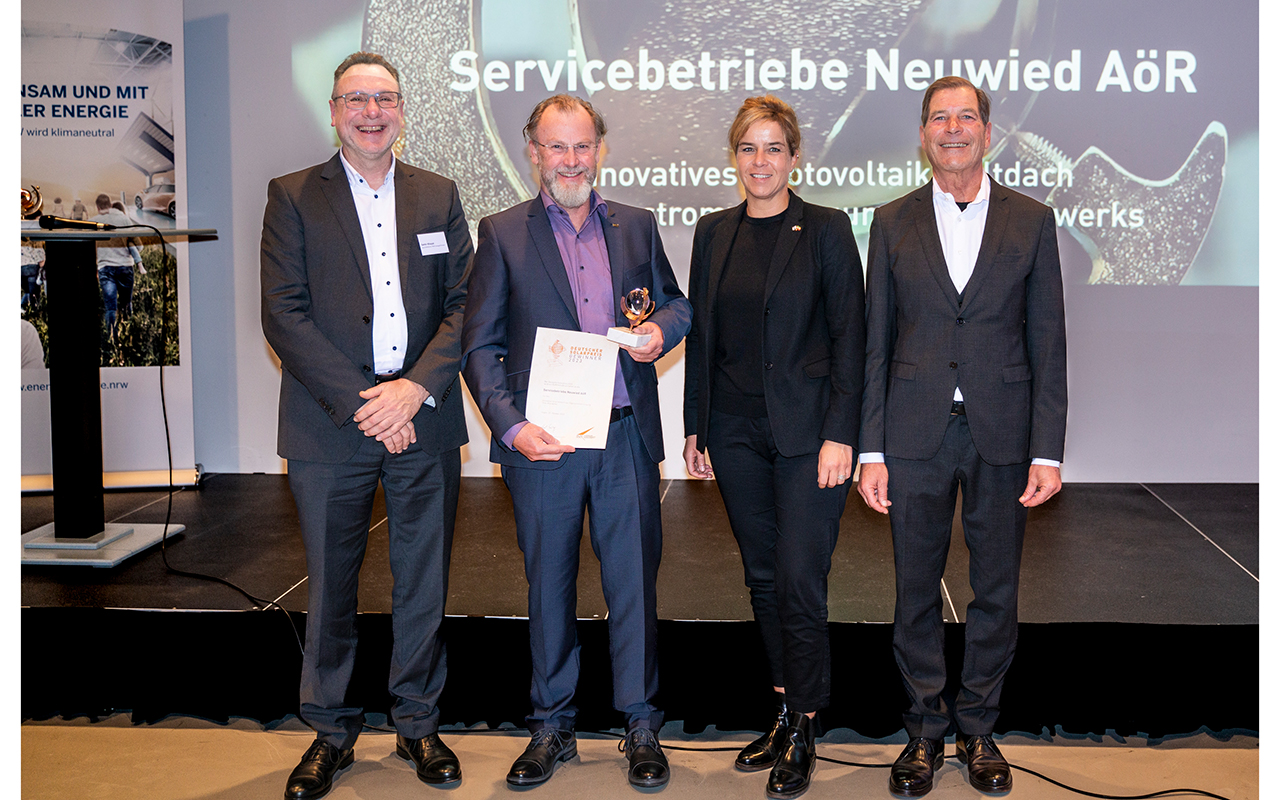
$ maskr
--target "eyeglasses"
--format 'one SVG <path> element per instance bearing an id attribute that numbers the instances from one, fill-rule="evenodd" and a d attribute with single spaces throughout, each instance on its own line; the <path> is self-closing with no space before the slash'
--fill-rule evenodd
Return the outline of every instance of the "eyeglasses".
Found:
<path id="1" fill-rule="evenodd" d="M 392 109 L 398 107 L 403 96 L 400 92 L 387 91 L 370 94 L 371 93 L 356 91 L 333 97 L 333 102 L 341 101 L 349 108 L 363 109 L 372 98 L 380 109 Z"/>
<path id="2" fill-rule="evenodd" d="M 554 156 L 558 158 L 563 157 L 571 150 L 580 158 L 585 158 L 591 156 L 597 149 L 599 142 L 583 143 L 579 143 L 571 146 L 559 143 L 544 144 L 531 139 L 534 144 L 547 150 Z"/>

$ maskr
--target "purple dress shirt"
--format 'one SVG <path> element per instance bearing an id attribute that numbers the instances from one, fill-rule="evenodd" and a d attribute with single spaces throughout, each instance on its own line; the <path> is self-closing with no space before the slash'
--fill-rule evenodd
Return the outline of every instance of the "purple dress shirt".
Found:
<path id="1" fill-rule="evenodd" d="M 590 211 L 582 229 L 576 230 L 567 213 L 543 190 L 539 196 L 545 207 L 573 294 L 575 308 L 581 331 L 604 335 L 616 322 L 614 309 L 620 299 L 614 297 L 609 257 L 603 231 L 608 213 L 605 201 L 593 190 L 588 200 Z M 613 407 L 619 408 L 631 405 L 619 362 L 615 368 Z M 512 426 L 502 437 L 503 444 L 512 450 L 515 436 L 527 422 L 521 422 Z"/>

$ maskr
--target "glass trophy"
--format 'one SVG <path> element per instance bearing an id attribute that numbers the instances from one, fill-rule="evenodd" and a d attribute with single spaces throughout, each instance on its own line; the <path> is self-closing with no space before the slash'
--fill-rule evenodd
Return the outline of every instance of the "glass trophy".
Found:
<path id="1" fill-rule="evenodd" d="M 611 327 L 606 334 L 606 338 L 621 345 L 632 347 L 642 347 L 648 343 L 651 337 L 649 334 L 637 334 L 633 330 L 652 314 L 656 307 L 646 287 L 631 289 L 621 298 L 620 305 L 625 316 L 630 322 L 630 328 Z"/>

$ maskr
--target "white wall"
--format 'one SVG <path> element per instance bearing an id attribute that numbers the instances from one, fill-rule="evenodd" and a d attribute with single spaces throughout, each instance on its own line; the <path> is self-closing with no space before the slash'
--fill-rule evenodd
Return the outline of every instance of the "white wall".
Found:
<path id="1" fill-rule="evenodd" d="M 250 2 L 246 0 L 195 0 L 185 3 L 187 63 L 190 226 L 218 228 L 219 240 L 191 247 L 192 314 L 196 458 L 209 472 L 283 472 L 285 463 L 275 455 L 279 367 L 261 332 L 259 293 L 259 242 L 268 179 L 323 161 L 332 155 L 334 143 L 305 122 L 311 113 L 294 89 L 292 71 L 293 43 L 325 32 L 340 18 L 359 16 L 363 10 L 352 2 Z M 359 26 L 349 41 L 338 44 L 347 53 L 359 48 Z"/>

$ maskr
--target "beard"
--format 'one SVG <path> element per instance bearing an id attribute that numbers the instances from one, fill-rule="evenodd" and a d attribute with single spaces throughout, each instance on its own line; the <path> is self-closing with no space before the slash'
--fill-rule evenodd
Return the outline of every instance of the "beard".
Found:
<path id="1" fill-rule="evenodd" d="M 596 176 L 595 167 L 583 165 L 580 172 L 586 177 L 580 184 L 571 186 L 564 183 L 554 169 L 544 169 L 540 171 L 542 186 L 556 203 L 566 209 L 578 208 L 585 204 L 589 199 Z"/>

